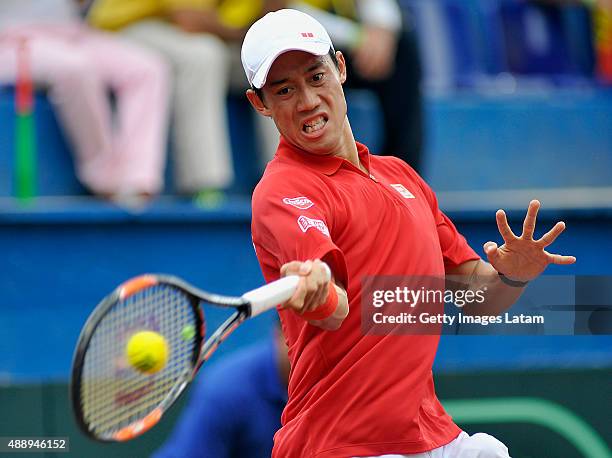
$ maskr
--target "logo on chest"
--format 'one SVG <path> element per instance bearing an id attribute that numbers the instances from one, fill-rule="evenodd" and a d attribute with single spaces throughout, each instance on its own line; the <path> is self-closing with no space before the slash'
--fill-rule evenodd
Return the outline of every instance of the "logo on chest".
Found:
<path id="1" fill-rule="evenodd" d="M 390 186 L 394 188 L 401 196 L 407 199 L 414 199 L 415 197 L 412 193 L 405 188 L 402 184 L 390 184 Z"/>
<path id="2" fill-rule="evenodd" d="M 283 203 L 287 204 L 299 209 L 304 210 L 314 206 L 314 204 L 311 200 L 306 197 L 301 197 L 289 198 L 287 197 L 283 198 Z"/>
<path id="3" fill-rule="evenodd" d="M 330 237 L 329 229 L 327 227 L 324 221 L 310 218 L 302 215 L 296 220 L 300 228 L 304 233 L 310 228 L 314 228 L 318 230 L 326 236 Z"/>

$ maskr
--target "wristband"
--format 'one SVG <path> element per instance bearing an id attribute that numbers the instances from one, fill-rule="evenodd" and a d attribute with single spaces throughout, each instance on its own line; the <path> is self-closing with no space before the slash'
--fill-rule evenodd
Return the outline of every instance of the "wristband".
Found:
<path id="1" fill-rule="evenodd" d="M 338 295 L 334 283 L 330 281 L 328 285 L 328 295 L 326 301 L 318 306 L 317 308 L 311 311 L 306 312 L 300 315 L 306 320 L 309 321 L 314 321 L 323 320 L 327 318 L 332 315 L 335 311 L 337 307 L 338 303 Z"/>
<path id="2" fill-rule="evenodd" d="M 522 281 L 512 280 L 507 277 L 502 273 L 498 271 L 498 275 L 501 281 L 507 285 L 513 287 L 522 287 L 526 286 L 529 282 L 530 281 Z"/>

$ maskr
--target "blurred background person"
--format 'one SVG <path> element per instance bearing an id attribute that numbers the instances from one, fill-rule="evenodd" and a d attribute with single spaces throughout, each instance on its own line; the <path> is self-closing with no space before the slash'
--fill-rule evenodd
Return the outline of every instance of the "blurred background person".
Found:
<path id="1" fill-rule="evenodd" d="M 226 102 L 231 83 L 232 66 L 236 68 L 235 73 L 242 73 L 239 61 L 239 45 L 246 30 L 262 13 L 275 8 L 279 2 L 270 0 L 253 1 L 231 0 L 216 2 L 193 0 L 96 0 L 92 5 L 88 15 L 90 22 L 100 28 L 119 31 L 124 35 L 161 53 L 172 66 L 174 81 L 173 112 L 173 161 L 175 176 L 175 188 L 180 194 L 212 197 L 231 186 L 234 176 L 228 127 Z M 247 82 L 241 74 L 242 84 Z"/>
<path id="2" fill-rule="evenodd" d="M 277 324 L 273 338 L 235 352 L 220 362 L 206 368 L 196 381 L 188 401 L 170 437 L 160 450 L 154 454 L 152 458 L 270 458 L 272 450 L 274 435 L 281 425 L 281 415 L 287 401 L 287 386 L 290 368 L 285 340 Z"/>
<path id="3" fill-rule="evenodd" d="M 167 69 L 162 60 L 144 49 L 109 35 L 91 29 L 81 22 L 77 4 L 70 0 L 3 0 L 0 4 L 0 84 L 14 84 L 17 78 L 18 64 L 18 52 L 21 42 L 29 56 L 29 65 L 34 84 L 48 88 L 49 97 L 74 152 L 77 176 L 83 185 L 94 194 L 122 201 L 135 197 L 148 197 L 159 193 L 163 186 L 163 173 L 165 165 L 168 84 Z M 110 102 L 109 91 L 115 95 L 115 117 Z"/>
<path id="4" fill-rule="evenodd" d="M 410 20 L 403 21 L 402 13 L 396 0 L 301 0 L 288 2 L 288 6 L 301 10 L 315 17 L 328 31 L 336 47 L 345 54 L 348 67 L 346 88 L 361 88 L 373 91 L 379 100 L 383 117 L 383 149 L 374 153 L 398 156 L 419 171 L 423 144 L 423 125 L 421 84 L 421 66 L 415 31 Z"/>

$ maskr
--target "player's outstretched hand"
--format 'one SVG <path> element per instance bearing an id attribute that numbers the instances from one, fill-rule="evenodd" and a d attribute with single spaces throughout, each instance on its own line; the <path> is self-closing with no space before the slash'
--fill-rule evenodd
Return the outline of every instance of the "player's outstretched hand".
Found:
<path id="1" fill-rule="evenodd" d="M 523 225 L 523 233 L 518 237 L 514 234 L 509 226 L 505 212 L 501 209 L 496 212 L 496 220 L 501 235 L 505 243 L 498 247 L 496 243 L 491 241 L 484 244 L 484 250 L 490 263 L 496 270 L 512 280 L 523 281 L 529 281 L 540 275 L 549 264 L 571 265 L 576 261 L 576 257 L 550 253 L 544 249 L 553 243 L 565 228 L 565 222 L 557 222 L 553 228 L 536 241 L 533 237 L 536 224 L 537 213 L 540 207 L 540 201 L 532 200 L 529 205 Z"/>
<path id="2" fill-rule="evenodd" d="M 314 310 L 321 304 L 326 301 L 328 294 L 329 281 L 328 270 L 322 261 L 318 260 L 308 260 L 304 262 L 294 261 L 287 263 L 282 266 L 280 271 L 281 277 L 292 275 L 298 275 L 301 277 L 296 291 L 292 297 L 282 305 L 286 308 L 290 308 L 301 314 Z"/>

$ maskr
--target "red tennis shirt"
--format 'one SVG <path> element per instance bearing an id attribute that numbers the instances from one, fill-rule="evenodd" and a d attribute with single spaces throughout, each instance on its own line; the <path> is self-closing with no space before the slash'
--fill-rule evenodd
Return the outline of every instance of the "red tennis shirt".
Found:
<path id="1" fill-rule="evenodd" d="M 282 428 L 275 434 L 273 458 L 310 457 L 325 458 L 417 453 L 434 449 L 452 441 L 461 431 L 443 409 L 435 394 L 432 367 L 439 339 L 438 335 L 364 335 L 360 328 L 361 278 L 374 275 L 444 275 L 445 269 L 479 258 L 439 208 L 434 193 L 412 168 L 397 158 L 370 155 L 366 146 L 357 143 L 360 161 L 370 173 L 365 173 L 347 161 L 336 157 L 318 156 L 296 149 L 282 138 L 276 156 L 269 164 L 253 195 L 252 235 L 256 252 L 266 281 L 278 279 L 281 265 L 294 260 L 324 259 L 330 266 L 337 282 L 345 286 L 348 294 L 350 313 L 337 331 L 326 331 L 312 325 L 290 310 L 279 310 L 283 332 L 288 343 L 291 366 L 288 402 L 282 416 Z"/>

